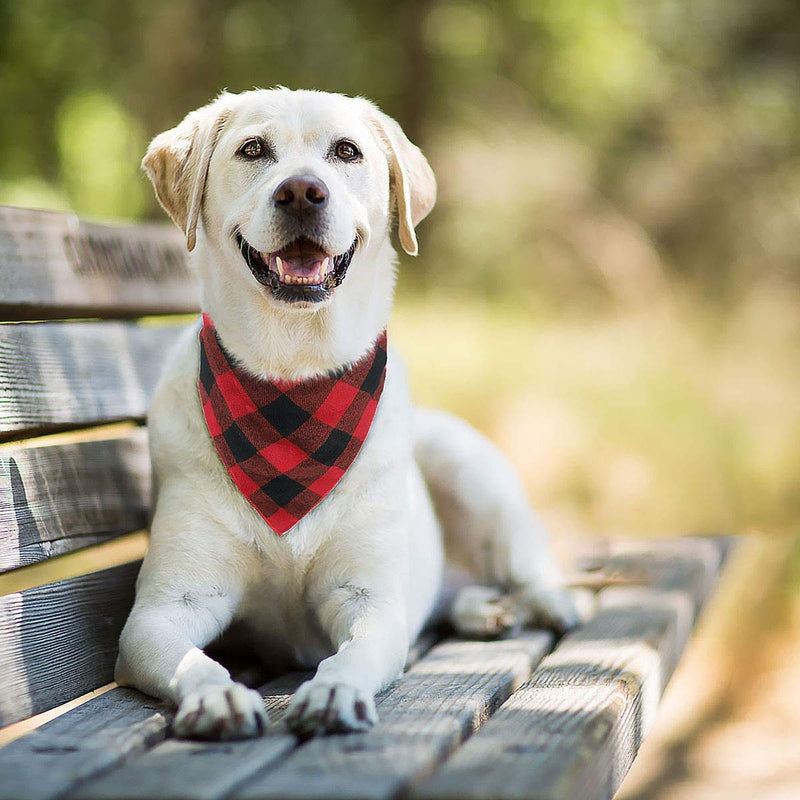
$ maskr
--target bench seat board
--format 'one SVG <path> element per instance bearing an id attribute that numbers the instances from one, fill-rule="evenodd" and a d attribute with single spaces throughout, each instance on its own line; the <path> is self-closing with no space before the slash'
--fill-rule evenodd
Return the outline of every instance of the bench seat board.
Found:
<path id="1" fill-rule="evenodd" d="M 294 672 L 269 681 L 260 687 L 272 724 L 267 742 L 263 739 L 249 742 L 211 743 L 170 740 L 113 774 L 110 783 L 104 779 L 89 781 L 162 741 L 167 733 L 172 713 L 167 706 L 135 690 L 117 687 L 87 702 L 0 749 L 0 800 L 53 800 L 57 798 L 90 796 L 105 792 L 115 797 L 125 785 L 137 798 L 183 796 L 188 792 L 201 796 L 203 792 L 213 797 L 222 796 L 225 790 L 266 765 L 271 757 L 278 758 L 296 746 L 296 739 L 283 731 L 279 723 L 297 687 L 311 676 L 311 672 Z M 425 631 L 410 649 L 409 664 L 421 658 L 440 637 L 433 631 Z"/>
<path id="2" fill-rule="evenodd" d="M 55 798 L 90 796 L 107 791 L 116 796 L 122 786 L 129 786 L 137 798 L 183 796 L 187 791 L 222 796 L 226 787 L 234 785 L 265 766 L 271 757 L 278 758 L 296 746 L 296 740 L 283 731 L 279 724 L 297 686 L 312 676 L 311 672 L 296 672 L 271 680 L 260 687 L 272 724 L 269 743 L 262 745 L 263 740 L 229 743 L 210 743 L 169 740 L 144 757 L 131 762 L 130 766 L 113 773 L 111 788 L 105 779 L 89 781 L 165 739 L 172 713 L 165 705 L 135 690 L 117 687 L 87 702 L 0 749 L 0 800 L 51 800 Z M 440 638 L 433 630 L 423 632 L 410 649 L 409 665 L 421 658 Z M 244 768 L 239 760 L 248 762 Z"/>
<path id="3" fill-rule="evenodd" d="M 489 642 L 455 641 L 442 643 L 412 667 L 401 680 L 378 699 L 377 705 L 380 721 L 373 730 L 365 734 L 317 738 L 300 747 L 274 769 L 267 769 L 237 789 L 237 800 L 317 800 L 393 798 L 430 771 L 489 718 L 494 711 L 530 674 L 533 668 L 552 647 L 553 638 L 548 632 L 532 631 L 513 639 Z"/>
<path id="4" fill-rule="evenodd" d="M 181 795 L 182 774 L 195 775 L 199 784 L 210 782 L 212 789 L 230 784 L 224 774 L 249 746 L 262 745 L 261 758 L 276 748 L 278 755 L 294 746 L 296 740 L 276 727 L 270 731 L 271 741 L 266 738 L 244 742 L 211 743 L 170 740 L 159 745 L 167 734 L 172 715 L 168 706 L 133 689 L 116 687 L 74 709 L 0 749 L 0 800 L 47 800 L 93 794 L 99 788 L 113 797 L 124 795 L 126 788 L 137 797 Z M 310 673 L 292 673 L 268 682 L 260 688 L 272 720 L 279 720 L 300 682 L 310 677 Z M 140 784 L 133 789 L 124 779 L 124 768 L 114 773 L 110 786 L 101 779 L 91 783 L 89 779 L 106 773 L 125 760 L 151 749 L 145 757 L 133 761 L 133 765 L 146 764 L 149 769 L 139 773 Z M 253 761 L 253 769 L 261 762 Z"/>
<path id="5" fill-rule="evenodd" d="M 661 552 L 621 555 L 612 557 L 619 570 L 629 575 L 638 574 L 650 581 L 650 586 L 610 588 L 599 592 L 599 613 L 587 624 L 565 638 L 489 722 L 437 772 L 413 791 L 414 800 L 609 800 L 622 781 L 652 723 L 662 693 L 685 646 L 696 615 L 713 584 L 719 564 L 719 550 L 709 541 L 685 540 L 672 546 L 673 554 Z"/>
<path id="6" fill-rule="evenodd" d="M 184 329 L 186 325 L 148 326 L 125 322 L 83 322 L 0 325 L 0 439 L 128 419 L 143 419 L 161 370 L 165 353 Z"/>
<path id="7" fill-rule="evenodd" d="M 0 725 L 6 725 L 57 706 L 110 682 L 113 678 L 119 635 L 133 603 L 135 581 L 140 561 L 0 597 Z"/>
<path id="8" fill-rule="evenodd" d="M 121 759 L 146 749 L 165 738 L 170 718 L 159 702 L 134 690 L 117 687 L 96 697 L 0 749 L 0 800 L 52 800 L 63 795 L 69 788 L 116 765 Z"/>
<path id="9" fill-rule="evenodd" d="M 287 674 L 260 687 L 271 722 L 266 735 L 256 739 L 228 742 L 208 742 L 168 739 L 144 754 L 128 760 L 116 769 L 95 779 L 84 782 L 65 795 L 70 800 L 107 800 L 110 796 L 117 800 L 214 800 L 225 797 L 250 775 L 280 760 L 297 746 L 297 739 L 280 725 L 280 721 L 295 691 L 302 681 L 312 677 L 310 672 Z"/>
<path id="10" fill-rule="evenodd" d="M 146 429 L 134 428 L 114 438 L 37 447 L 23 447 L 0 450 L 0 573 L 48 559 L 146 527 L 148 523 L 150 499 L 150 472 Z"/>
<path id="11" fill-rule="evenodd" d="M 530 674 L 533 667 L 552 646 L 552 636 L 544 631 L 528 632 L 515 639 L 492 642 L 445 642 L 433 647 L 401 679 L 378 698 L 379 725 L 368 733 L 314 739 L 301 745 L 278 724 L 299 680 L 292 674 L 262 687 L 273 724 L 265 738 L 243 742 L 215 743 L 167 741 L 100 778 L 86 782 L 68 795 L 73 800 L 99 800 L 111 797 L 120 800 L 218 800 L 234 792 L 237 798 L 388 798 L 431 768 L 473 731 Z"/>
<path id="12" fill-rule="evenodd" d="M 183 238 L 179 231 L 170 225 L 105 226 L 81 221 L 72 214 L 0 206 L 0 270 L 3 276 L 3 288 L 0 294 L 0 320 L 28 320 L 79 317 L 125 317 L 172 313 L 192 313 L 199 307 L 199 294 L 196 282 L 190 270 Z"/>
<path id="13" fill-rule="evenodd" d="M 699 608 L 713 586 L 724 547 L 709 539 L 615 547 L 606 560 L 611 572 L 641 581 L 641 586 L 613 586 L 598 593 L 599 612 L 548 655 L 552 637 L 541 631 L 494 642 L 446 641 L 436 645 L 378 700 L 380 723 L 369 733 L 327 737 L 300 744 L 282 729 L 281 719 L 296 687 L 310 674 L 292 673 L 261 686 L 272 721 L 267 737 L 236 743 L 164 741 L 171 715 L 157 701 L 131 690 L 115 688 L 0 750 L 0 775 L 14 775 L 9 783 L 0 782 L 0 800 L 123 800 L 302 798 L 527 798 L 552 800 L 610 798 L 626 772 L 653 719 L 661 693 L 682 652 Z"/>

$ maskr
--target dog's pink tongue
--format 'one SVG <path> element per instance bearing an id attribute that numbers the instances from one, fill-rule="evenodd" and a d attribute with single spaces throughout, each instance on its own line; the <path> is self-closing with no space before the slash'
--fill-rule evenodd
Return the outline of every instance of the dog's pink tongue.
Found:
<path id="1" fill-rule="evenodd" d="M 295 243 L 269 256 L 269 267 L 277 273 L 281 281 L 285 283 L 320 283 L 332 269 L 332 260 L 325 252 L 316 247 Z"/>
<path id="2" fill-rule="evenodd" d="M 276 260 L 276 269 L 278 266 L 278 258 L 284 274 L 289 275 L 296 277 L 305 277 L 317 274 L 324 259 L 306 258 L 283 258 L 277 255 Z"/>

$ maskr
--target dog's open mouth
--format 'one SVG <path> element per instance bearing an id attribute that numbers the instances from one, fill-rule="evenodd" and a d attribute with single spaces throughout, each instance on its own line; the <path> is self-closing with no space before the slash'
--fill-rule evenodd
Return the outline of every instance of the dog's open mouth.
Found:
<path id="1" fill-rule="evenodd" d="M 344 279 L 357 245 L 357 237 L 346 252 L 336 255 L 328 253 L 318 244 L 304 237 L 299 238 L 275 252 L 263 253 L 252 247 L 237 230 L 236 239 L 240 250 L 251 272 L 259 283 L 269 288 L 276 299 L 289 303 L 302 302 L 321 302 L 328 299 L 334 290 Z"/>

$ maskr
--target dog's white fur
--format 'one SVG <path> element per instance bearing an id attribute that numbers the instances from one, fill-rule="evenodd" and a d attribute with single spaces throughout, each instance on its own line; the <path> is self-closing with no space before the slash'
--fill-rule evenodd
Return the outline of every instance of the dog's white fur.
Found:
<path id="1" fill-rule="evenodd" d="M 516 615 L 565 629 L 576 620 L 542 529 L 529 510 L 523 490 L 511 467 L 491 443 L 464 423 L 443 413 L 411 409 L 403 362 L 390 347 L 385 387 L 373 425 L 358 457 L 329 496 L 282 537 L 274 534 L 231 482 L 209 438 L 198 396 L 199 347 L 196 330 L 188 332 L 170 357 L 151 407 L 149 425 L 157 500 L 149 550 L 138 581 L 136 601 L 121 638 L 116 680 L 173 702 L 179 707 L 173 727 L 178 735 L 221 738 L 257 735 L 266 719 L 259 695 L 239 684 L 202 650 L 235 621 L 247 623 L 252 649 L 274 668 L 317 667 L 316 675 L 297 691 L 286 721 L 299 733 L 366 728 L 376 720 L 373 696 L 401 673 L 409 646 L 431 615 L 441 590 L 445 558 L 487 588 L 465 587 L 453 604 L 455 625 L 470 633 L 495 633 L 509 623 L 509 596 Z M 416 253 L 415 227 L 435 202 L 435 179 L 424 157 L 394 122 L 366 100 L 322 93 L 279 89 L 223 95 L 153 141 L 143 162 L 163 206 L 183 230 L 202 284 L 202 302 L 227 350 L 255 375 L 297 380 L 327 372 L 361 358 L 388 323 L 395 278 L 395 255 L 389 240 L 392 210 L 397 209 L 400 241 L 406 251 Z M 320 241 L 331 254 L 345 252 L 356 235 L 360 241 L 345 281 L 327 303 L 286 305 L 253 279 L 233 236 L 236 229 L 258 250 L 272 253 L 287 244 L 271 193 L 284 178 L 301 173 L 319 176 L 331 190 Z M 254 135 L 268 138 L 275 152 L 275 161 L 246 162 L 235 154 L 243 142 Z M 330 158 L 331 143 L 343 137 L 357 143 L 364 159 L 351 165 Z"/>

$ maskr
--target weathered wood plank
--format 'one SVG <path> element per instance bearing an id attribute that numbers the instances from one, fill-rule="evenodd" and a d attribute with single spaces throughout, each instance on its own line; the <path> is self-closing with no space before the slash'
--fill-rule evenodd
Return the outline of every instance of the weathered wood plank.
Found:
<path id="1" fill-rule="evenodd" d="M 239 752 L 227 753 L 227 744 L 169 741 L 153 751 L 131 761 L 132 766 L 145 764 L 144 776 L 135 786 L 126 777 L 125 767 L 105 777 L 114 767 L 162 742 L 167 735 L 173 711 L 167 705 L 135 690 L 117 687 L 85 703 L 0 749 L 0 800 L 50 800 L 76 795 L 107 797 L 125 796 L 126 786 L 136 798 L 181 796 L 182 774 L 180 764 L 185 761 L 190 777 L 194 768 L 199 770 L 198 778 L 225 783 L 224 770 L 229 768 L 231 757 L 238 760 Z M 299 683 L 310 677 L 310 673 L 293 673 L 268 682 L 259 689 L 265 697 L 265 705 L 275 725 L 270 733 L 283 736 L 293 744 L 295 740 L 282 732 L 278 723 Z M 168 765 L 162 753 L 163 746 L 173 752 Z M 135 767 L 133 781 L 140 771 Z M 221 760 L 214 755 L 229 755 Z M 95 783 L 89 780 L 102 775 Z M 233 743 L 236 748 L 245 743 Z"/>
<path id="2" fill-rule="evenodd" d="M 238 786 L 272 766 L 279 766 L 298 743 L 280 727 L 280 720 L 297 685 L 311 675 L 295 673 L 273 680 L 261 688 L 272 722 L 268 735 L 261 739 L 242 742 L 215 743 L 167 741 L 104 776 L 84 783 L 68 795 L 73 800 L 96 800 L 113 797 L 117 800 L 167 800 L 181 798 L 212 800 L 230 795 L 241 796 Z M 531 661 L 539 659 L 551 640 L 548 634 L 538 633 L 519 641 L 487 643 L 452 643 L 436 647 L 378 701 L 382 721 L 377 731 L 391 725 L 392 733 L 383 732 L 384 745 L 387 735 L 396 736 L 404 720 L 412 726 L 414 718 L 423 725 L 431 702 L 443 707 L 450 705 L 443 688 L 458 686 L 460 694 L 448 711 L 441 707 L 436 713 L 438 730 L 406 730 L 404 746 L 408 747 L 419 733 L 436 738 L 439 747 L 453 747 L 477 721 L 488 713 L 489 705 L 496 705 L 531 668 Z M 335 737 L 323 741 L 349 745 L 344 750 L 350 752 L 355 739 L 363 748 L 377 733 L 372 732 L 364 736 Z M 475 649 L 492 651 L 486 664 Z M 323 740 L 304 744 L 302 750 L 317 747 Z M 342 763 L 339 770 L 348 771 L 351 765 Z M 370 758 L 361 758 L 362 766 L 369 764 Z M 394 759 L 391 755 L 384 755 L 388 763 Z"/>
<path id="3" fill-rule="evenodd" d="M 490 715 L 530 673 L 533 667 L 553 644 L 549 632 L 526 632 L 517 639 L 488 642 L 447 642 L 436 646 L 391 688 L 378 699 L 379 724 L 369 733 L 313 739 L 290 754 L 275 768 L 265 768 L 235 791 L 237 800 L 298 800 L 348 798 L 393 798 L 429 771 L 487 719 Z"/>
<path id="4" fill-rule="evenodd" d="M 229 795 L 240 781 L 251 773 L 282 758 L 296 746 L 296 737 L 276 729 L 259 738 L 240 741 L 212 743 L 171 739 L 158 746 L 140 758 L 99 779 L 91 781 L 66 796 L 71 800 L 189 800 L 215 800 Z"/>
<path id="5" fill-rule="evenodd" d="M 643 560 L 641 553 L 613 553 L 615 573 L 651 581 L 656 587 L 615 587 L 600 593 L 600 614 L 544 660 L 535 677 L 510 699 L 463 750 L 480 740 L 509 709 L 519 715 L 516 729 L 499 733 L 482 764 L 463 786 L 430 796 L 457 797 L 608 797 L 628 766 L 648 726 L 662 690 L 680 654 L 696 610 L 712 584 L 718 557 L 701 542 L 688 544 L 695 554 L 659 554 Z M 275 728 L 267 739 L 233 744 L 165 742 L 140 756 L 144 743 L 128 751 L 135 755 L 122 766 L 112 769 L 125 755 L 89 736 L 76 736 L 86 743 L 84 755 L 52 759 L 53 785 L 61 796 L 73 786 L 73 798 L 145 798 L 372 797 L 403 796 L 483 720 L 521 678 L 513 663 L 506 664 L 505 675 L 515 675 L 497 696 L 486 683 L 487 653 L 448 653 L 448 648 L 519 646 L 512 641 L 483 643 L 450 643 L 437 646 L 378 701 L 381 723 L 372 733 L 314 740 L 293 751 L 293 739 Z M 274 719 L 278 721 L 302 675 L 290 675 L 264 686 Z M 540 793 L 532 792 L 530 783 L 515 794 L 512 785 L 523 784 L 513 769 L 538 759 Z M 420 798 L 461 757 L 460 752 L 418 792 Z M 492 771 L 501 776 L 501 786 L 473 788 Z M 511 707 L 528 693 L 534 707 Z M 53 754 L 72 745 L 51 741 Z M 4 751 L 0 750 L 0 772 L 5 771 Z M 566 749 L 564 739 L 571 735 L 574 748 Z M 86 765 L 93 743 L 99 750 Z M 565 752 L 573 768 L 563 769 Z M 576 715 L 575 702 L 587 708 Z M 165 722 L 159 731 L 150 741 L 161 738 Z M 38 800 L 57 796 L 44 793 Z"/>
<path id="6" fill-rule="evenodd" d="M 85 322 L 0 325 L 0 438 L 8 438 L 27 430 L 40 432 L 125 419 L 144 417 L 167 350 L 183 330 L 184 326 L 153 327 L 121 322 Z"/>
<path id="7" fill-rule="evenodd" d="M 271 722 L 266 736 L 261 739 L 239 742 L 212 743 L 169 740 L 159 745 L 149 752 L 94 780 L 87 781 L 67 795 L 71 800 L 104 800 L 112 796 L 117 800 L 164 800 L 190 798 L 194 800 L 213 800 L 227 796 L 241 783 L 270 765 L 279 762 L 297 745 L 297 739 L 282 728 L 281 719 L 297 687 L 313 673 L 289 673 L 260 687 Z M 425 631 L 409 652 L 409 663 L 414 663 L 435 644 L 438 637 L 435 631 Z"/>
<path id="8" fill-rule="evenodd" d="M 600 612 L 583 627 L 565 638 L 541 664 L 527 683 L 520 687 L 488 723 L 430 778 L 413 791 L 413 798 L 429 800 L 575 800 L 609 800 L 626 773 L 653 720 L 662 693 L 686 643 L 697 612 L 714 580 L 719 563 L 718 552 L 706 541 L 686 540 L 647 555 L 646 545 L 635 548 L 636 553 L 613 555 L 614 565 L 624 574 L 649 577 L 650 587 L 615 587 L 599 593 Z"/>
<path id="9" fill-rule="evenodd" d="M 53 800 L 58 797 L 85 798 L 131 797 L 136 799 L 180 797 L 220 797 L 251 773 L 260 770 L 273 758 L 279 758 L 296 745 L 296 739 L 282 730 L 281 719 L 298 685 L 312 675 L 308 672 L 298 672 L 276 678 L 259 687 L 272 721 L 268 737 L 254 742 L 215 743 L 170 741 L 159 744 L 166 736 L 172 711 L 152 698 L 130 689 L 115 688 L 37 729 L 0 750 L 0 800 Z M 412 654 L 424 653 L 433 645 L 433 636 L 430 632 L 412 650 Z M 143 751 L 158 744 L 150 753 Z"/>
<path id="10" fill-rule="evenodd" d="M 82 548 L 148 526 L 150 499 L 150 469 L 145 428 L 136 428 L 113 438 L 37 447 L 12 448 L 0 451 L 0 573 Z"/>
<path id="11" fill-rule="evenodd" d="M 259 689 L 264 696 L 271 723 L 265 736 L 250 740 L 226 742 L 204 742 L 169 739 L 141 756 L 130 760 L 111 772 L 83 783 L 65 796 L 72 800 L 166 800 L 214 800 L 227 796 L 244 780 L 252 774 L 278 761 L 297 746 L 297 739 L 282 728 L 280 721 L 297 687 L 311 673 L 292 673 L 269 682 Z"/>
<path id="12" fill-rule="evenodd" d="M 54 707 L 112 681 L 119 634 L 133 602 L 135 581 L 140 562 L 136 562 L 0 597 L 0 725 L 8 724 Z"/>
<path id="13" fill-rule="evenodd" d="M 0 274 L 3 288 L 0 294 L 0 320 L 17 320 L 80 317 L 128 317 L 159 313 L 192 312 L 198 308 L 198 289 L 188 266 L 187 255 L 181 234 L 169 225 L 105 226 L 80 221 L 73 214 L 0 207 Z"/>
<path id="14" fill-rule="evenodd" d="M 661 539 L 649 541 L 617 540 L 609 543 L 607 556 L 602 564 L 603 573 L 624 579 L 629 579 L 665 590 L 676 589 L 692 593 L 697 613 L 714 586 L 723 560 L 730 549 L 729 537 L 677 537 L 673 539 Z"/>
<path id="15" fill-rule="evenodd" d="M 108 770 L 125 758 L 142 751 L 163 739 L 167 731 L 169 717 L 160 703 L 134 690 L 115 688 L 42 726 L 0 750 L 0 800 L 52 800 L 63 795 L 69 788 L 93 776 Z"/>

